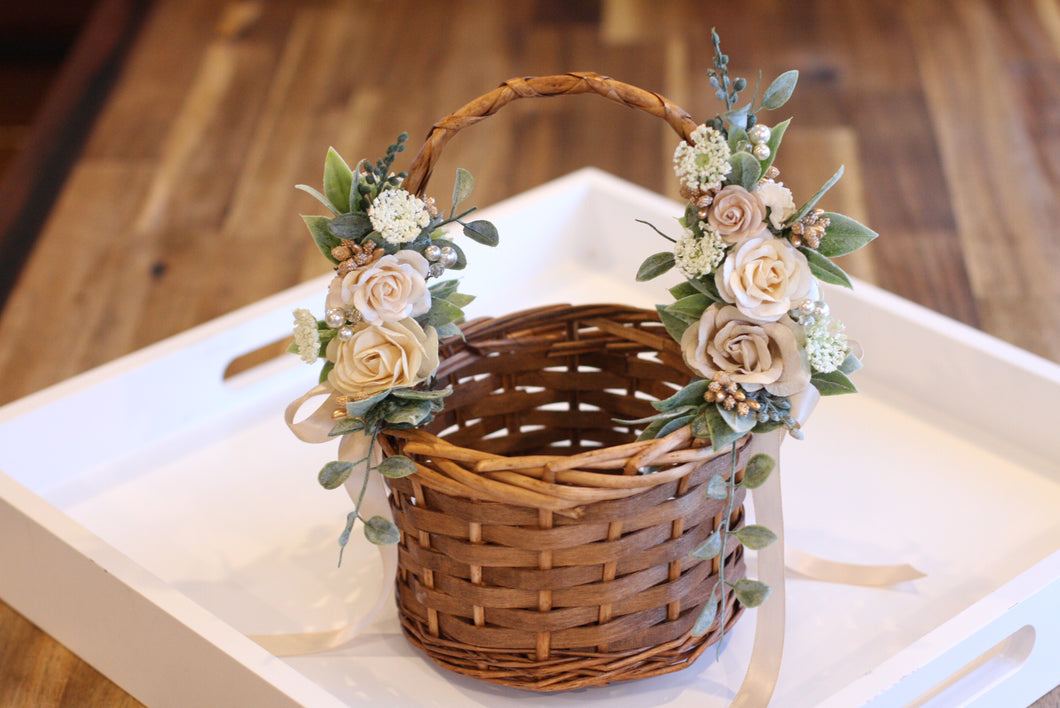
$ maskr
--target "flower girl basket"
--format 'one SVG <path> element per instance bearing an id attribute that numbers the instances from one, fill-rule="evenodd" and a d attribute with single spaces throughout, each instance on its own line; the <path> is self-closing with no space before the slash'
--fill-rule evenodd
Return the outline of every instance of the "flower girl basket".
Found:
<path id="1" fill-rule="evenodd" d="M 443 342 L 438 384 L 454 388 L 443 413 L 425 428 L 383 434 L 384 454 L 405 454 L 416 462 L 417 474 L 389 481 L 394 519 L 401 531 L 397 596 L 402 625 L 409 639 L 442 667 L 491 682 L 541 691 L 573 689 L 664 674 L 688 666 L 723 633 L 720 623 L 696 637 L 691 627 L 709 600 L 726 606 L 716 616 L 730 626 L 742 612 L 728 586 L 712 597 L 720 559 L 700 561 L 688 555 L 714 532 L 730 504 L 704 493 L 712 477 L 744 467 L 746 454 L 732 461 L 729 446 L 718 452 L 692 436 L 687 426 L 662 438 L 636 442 L 636 430 L 615 420 L 642 418 L 656 413 L 649 401 L 665 399 L 686 384 L 691 376 L 678 347 L 652 312 L 616 305 L 544 307 L 462 326 L 464 337 Z M 602 76 L 584 73 L 510 80 L 435 124 L 411 168 L 404 188 L 422 196 L 441 149 L 457 130 L 484 119 L 514 99 L 592 93 L 665 119 L 685 141 L 697 126 L 687 113 L 659 95 Z M 725 563 L 729 583 L 743 576 L 742 547 L 730 536 Z M 741 524 L 743 490 L 739 490 L 729 526 Z"/>

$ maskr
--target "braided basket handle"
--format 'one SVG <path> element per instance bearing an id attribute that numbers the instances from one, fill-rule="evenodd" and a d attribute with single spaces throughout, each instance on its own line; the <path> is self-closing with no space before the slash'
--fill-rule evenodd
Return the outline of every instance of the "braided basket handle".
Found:
<path id="1" fill-rule="evenodd" d="M 473 100 L 455 112 L 435 123 L 410 168 L 403 187 L 409 192 L 422 197 L 437 160 L 444 146 L 460 129 L 485 119 L 515 99 L 543 97 L 585 93 L 596 93 L 615 102 L 650 113 L 665 120 L 682 139 L 690 142 L 690 134 L 698 126 L 688 113 L 661 95 L 591 72 L 572 72 L 567 74 L 509 79 L 495 89 Z"/>

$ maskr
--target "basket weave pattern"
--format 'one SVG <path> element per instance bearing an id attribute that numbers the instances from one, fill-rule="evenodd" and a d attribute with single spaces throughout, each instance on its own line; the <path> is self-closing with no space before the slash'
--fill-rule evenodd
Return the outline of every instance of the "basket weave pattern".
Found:
<path id="1" fill-rule="evenodd" d="M 706 634 L 692 638 L 690 630 L 717 582 L 718 561 L 700 561 L 688 555 L 717 528 L 729 504 L 704 494 L 711 477 L 731 473 L 731 452 L 718 453 L 692 438 L 687 426 L 661 439 L 636 442 L 633 428 L 614 421 L 653 415 L 652 400 L 669 397 L 690 378 L 676 344 L 651 312 L 619 305 L 546 307 L 464 325 L 465 340 L 449 340 L 439 374 L 440 384 L 455 387 L 444 412 L 425 430 L 390 431 L 380 439 L 386 454 L 405 454 L 417 462 L 418 474 L 389 481 L 394 518 L 403 535 L 399 547 L 398 602 L 404 631 L 431 659 L 454 671 L 499 684 L 544 691 L 580 688 L 668 673 L 688 665 L 721 636 L 718 619 Z M 725 549 L 727 582 L 744 576 L 741 546 L 731 537 Z M 728 587 L 722 590 L 727 625 L 742 611 Z M 731 528 L 741 525 L 743 490 L 738 488 Z M 746 437 L 735 465 L 741 471 L 746 461 Z"/>

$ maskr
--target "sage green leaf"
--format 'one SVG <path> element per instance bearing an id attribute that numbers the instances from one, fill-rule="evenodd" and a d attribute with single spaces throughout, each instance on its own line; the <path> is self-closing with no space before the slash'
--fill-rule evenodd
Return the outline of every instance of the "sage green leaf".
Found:
<path id="1" fill-rule="evenodd" d="M 340 548 L 344 548 L 348 542 L 353 526 L 359 516 L 355 510 L 347 514 L 346 524 L 344 529 L 339 538 L 339 542 Z M 341 551 L 340 553 L 339 563 L 341 566 Z"/>
<path id="2" fill-rule="evenodd" d="M 458 205 L 469 197 L 474 187 L 474 179 L 471 173 L 463 168 L 457 168 L 452 199 L 452 206 L 454 210 Z"/>
<path id="3" fill-rule="evenodd" d="M 701 318 L 703 313 L 713 302 L 705 295 L 701 293 L 697 293 L 681 299 L 667 307 L 669 311 L 676 314 L 683 314 L 692 317 L 697 321 Z"/>
<path id="4" fill-rule="evenodd" d="M 742 483 L 743 486 L 748 489 L 755 489 L 761 486 L 765 483 L 775 467 L 776 463 L 773 457 L 765 453 L 757 453 L 750 459 L 745 468 Z"/>
<path id="5" fill-rule="evenodd" d="M 459 280 L 452 279 L 435 283 L 429 287 L 432 297 L 446 299 L 458 290 Z"/>
<path id="6" fill-rule="evenodd" d="M 798 250 L 805 255 L 810 267 L 811 273 L 821 281 L 849 288 L 853 287 L 846 273 L 838 266 L 826 257 L 816 251 L 805 246 L 800 246 Z"/>
<path id="7" fill-rule="evenodd" d="M 797 70 L 789 70 L 777 77 L 764 92 L 760 107 L 767 110 L 774 110 L 784 105 L 790 98 L 796 86 L 799 73 Z"/>
<path id="8" fill-rule="evenodd" d="M 722 475 L 716 475 L 709 480 L 706 492 L 706 496 L 713 499 L 722 500 L 728 498 L 729 486 L 727 481 Z"/>
<path id="9" fill-rule="evenodd" d="M 744 433 L 740 433 L 733 430 L 722 416 L 717 407 L 712 405 L 706 407 L 703 411 L 692 423 L 692 432 L 695 437 L 703 439 L 709 439 L 714 450 L 719 450 L 743 436 Z"/>
<path id="10" fill-rule="evenodd" d="M 753 550 L 759 550 L 768 546 L 778 539 L 776 534 L 766 527 L 759 525 L 749 525 L 736 530 L 733 533 L 744 546 Z"/>
<path id="11" fill-rule="evenodd" d="M 473 240 L 484 245 L 491 246 L 497 246 L 499 242 L 499 235 L 497 229 L 491 222 L 483 220 L 477 220 L 464 225 L 463 229 L 463 233 Z"/>
<path id="12" fill-rule="evenodd" d="M 641 264 L 636 275 L 636 282 L 645 282 L 653 279 L 667 272 L 673 268 L 675 264 L 675 255 L 670 251 L 656 253 L 650 256 Z"/>
<path id="13" fill-rule="evenodd" d="M 364 399 L 350 402 L 346 404 L 346 414 L 351 418 L 361 418 L 374 406 L 385 398 L 389 393 L 389 391 L 383 391 Z"/>
<path id="14" fill-rule="evenodd" d="M 350 476 L 355 465 L 351 462 L 341 461 L 331 461 L 324 465 L 318 475 L 318 482 L 326 489 L 334 489 L 342 485 Z"/>
<path id="15" fill-rule="evenodd" d="M 331 217 L 302 215 L 302 218 L 309 230 L 319 250 L 327 259 L 333 263 L 338 263 L 337 259 L 332 256 L 331 251 L 334 247 L 340 245 L 340 239 L 330 232 L 328 226 L 331 220 Z"/>
<path id="16" fill-rule="evenodd" d="M 408 400 L 400 401 L 393 399 L 393 403 L 383 416 L 386 421 L 395 426 L 415 427 L 425 422 L 433 413 L 430 401 L 423 400 L 419 401 Z"/>
<path id="17" fill-rule="evenodd" d="M 733 586 L 736 597 L 745 607 L 752 608 L 759 606 L 769 597 L 771 590 L 769 586 L 759 581 L 745 578 L 737 581 Z"/>
<path id="18" fill-rule="evenodd" d="M 456 292 L 449 296 L 446 300 L 457 307 L 462 308 L 474 301 L 476 296 L 468 294 Z"/>
<path id="19" fill-rule="evenodd" d="M 638 441 L 655 439 L 660 431 L 664 426 L 665 422 L 661 420 L 650 423 L 637 438 Z"/>
<path id="20" fill-rule="evenodd" d="M 726 179 L 727 183 L 740 185 L 749 191 L 753 190 L 761 177 L 762 172 L 759 161 L 753 157 L 750 153 L 741 151 L 733 154 L 730 158 L 731 171 Z"/>
<path id="21" fill-rule="evenodd" d="M 396 455 L 387 458 L 381 462 L 376 469 L 379 473 L 388 478 L 402 478 L 414 474 L 417 470 L 416 464 L 408 457 L 401 455 Z"/>
<path id="22" fill-rule="evenodd" d="M 295 188 L 310 194 L 334 214 L 339 215 L 340 213 L 323 194 L 311 186 L 303 184 L 299 184 L 294 186 Z"/>
<path id="23" fill-rule="evenodd" d="M 693 410 L 694 406 L 689 405 L 670 410 L 661 412 L 644 418 L 628 420 L 624 419 L 612 419 L 616 422 L 625 425 L 639 425 L 659 421 L 668 421 L 677 416 L 684 415 Z"/>
<path id="24" fill-rule="evenodd" d="M 670 293 L 676 301 L 677 300 L 699 292 L 692 284 L 687 281 L 682 281 L 682 282 L 668 289 Z"/>
<path id="25" fill-rule="evenodd" d="M 327 380 L 329 374 L 334 367 L 334 363 L 327 360 L 322 367 L 318 378 L 318 382 L 322 383 Z"/>
<path id="26" fill-rule="evenodd" d="M 743 127 L 732 125 L 728 132 L 728 145 L 731 153 L 735 153 L 739 151 L 742 146 L 746 146 L 749 142 L 749 138 L 747 132 Z"/>
<path id="27" fill-rule="evenodd" d="M 657 304 L 656 308 L 662 323 L 675 341 L 680 342 L 685 331 L 692 323 L 670 312 L 663 306 Z"/>
<path id="28" fill-rule="evenodd" d="M 852 353 L 849 353 L 837 369 L 839 371 L 849 376 L 862 368 L 863 365 L 860 359 Z"/>
<path id="29" fill-rule="evenodd" d="M 868 244 L 878 236 L 876 232 L 851 218 L 841 214 L 827 212 L 823 215 L 830 221 L 817 249 L 820 253 L 831 258 L 842 256 L 857 250 Z"/>
<path id="30" fill-rule="evenodd" d="M 692 414 L 677 416 L 666 423 L 658 432 L 658 437 L 663 437 L 687 425 L 689 425 L 694 417 Z"/>
<path id="31" fill-rule="evenodd" d="M 653 407 L 661 411 L 672 411 L 678 408 L 702 405 L 704 401 L 704 396 L 710 382 L 705 379 L 699 379 L 690 383 L 670 397 L 660 401 L 656 401 L 652 403 Z"/>
<path id="32" fill-rule="evenodd" d="M 698 559 L 705 560 L 709 560 L 719 555 L 722 550 L 722 539 L 720 531 L 714 531 L 706 540 L 689 553 L 690 555 Z"/>
<path id="33" fill-rule="evenodd" d="M 421 323 L 422 325 L 438 327 L 461 319 L 464 315 L 463 311 L 458 307 L 447 300 L 439 298 L 433 298 L 430 309 Z"/>
<path id="34" fill-rule="evenodd" d="M 836 173 L 804 204 L 797 210 L 793 216 L 788 219 L 787 224 L 794 223 L 800 219 L 812 209 L 820 199 L 841 177 L 844 171 L 843 166 L 840 166 Z"/>
<path id="35" fill-rule="evenodd" d="M 764 175 L 776 158 L 780 145 L 787 128 L 792 120 L 789 118 L 772 127 L 770 139 L 767 143 L 770 149 L 770 155 L 764 160 L 760 160 L 760 167 Z"/>
<path id="36" fill-rule="evenodd" d="M 742 434 L 751 431 L 757 423 L 757 418 L 753 413 L 746 416 L 740 416 L 735 409 L 728 410 L 722 406 L 718 406 L 717 411 L 732 430 Z"/>
<path id="37" fill-rule="evenodd" d="M 339 436 L 351 433 L 363 431 L 365 427 L 362 421 L 349 418 L 343 418 L 335 425 L 332 428 L 328 433 L 329 437 Z"/>
<path id="38" fill-rule="evenodd" d="M 697 618 L 691 631 L 692 636 L 700 636 L 706 633 L 714 623 L 717 615 L 718 604 L 714 593 L 713 592 Z"/>
<path id="39" fill-rule="evenodd" d="M 689 279 L 688 282 L 697 290 L 715 302 L 719 303 L 724 301 L 718 291 L 716 283 L 713 277 Z"/>
<path id="40" fill-rule="evenodd" d="M 355 241 L 360 241 L 374 229 L 368 216 L 362 213 L 347 213 L 334 218 L 328 225 L 328 229 L 334 236 Z"/>
<path id="41" fill-rule="evenodd" d="M 453 386 L 448 386 L 443 389 L 431 389 L 421 390 L 404 388 L 392 389 L 389 393 L 394 397 L 409 400 L 435 400 L 445 398 L 453 393 Z"/>
<path id="42" fill-rule="evenodd" d="M 333 147 L 329 147 L 326 157 L 323 179 L 324 195 L 338 213 L 346 213 L 350 211 L 350 203 L 349 199 L 352 182 L 352 171 L 343 159 Z"/>
<path id="43" fill-rule="evenodd" d="M 376 545 L 384 546 L 397 544 L 400 540 L 400 532 L 396 525 L 388 519 L 378 515 L 370 518 L 364 525 L 364 533 L 367 540 Z"/>
<path id="44" fill-rule="evenodd" d="M 457 255 L 457 261 L 452 265 L 446 268 L 450 270 L 463 270 L 467 264 L 466 256 L 463 250 L 454 242 L 444 239 L 433 239 L 431 243 L 440 247 L 448 247 L 453 248 Z"/>
<path id="45" fill-rule="evenodd" d="M 442 340 L 451 337 L 462 336 L 462 332 L 459 326 L 455 322 L 451 322 L 439 326 L 435 328 L 439 339 Z"/>
<path id="46" fill-rule="evenodd" d="M 823 373 L 815 372 L 811 378 L 811 382 L 822 396 L 839 395 L 843 394 L 856 393 L 857 389 L 851 380 L 843 373 L 839 370 L 827 373 Z"/>

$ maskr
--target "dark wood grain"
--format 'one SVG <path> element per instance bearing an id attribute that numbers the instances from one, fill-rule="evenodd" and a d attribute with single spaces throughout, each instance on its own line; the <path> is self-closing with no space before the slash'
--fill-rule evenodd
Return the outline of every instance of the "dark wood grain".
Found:
<path id="1" fill-rule="evenodd" d="M 297 216 L 318 207 L 292 184 L 319 183 L 322 157 L 329 144 L 350 158 L 377 156 L 402 129 L 417 143 L 434 121 L 510 77 L 590 69 L 660 93 L 702 119 L 718 111 L 707 81 L 710 26 L 718 26 L 736 72 L 753 80 L 759 67 L 767 80 L 789 67 L 801 70 L 799 91 L 784 112 L 795 115 L 777 166 L 796 194 L 809 195 L 842 163 L 847 176 L 822 205 L 867 222 L 883 237 L 844 264 L 852 273 L 1054 361 L 1060 361 L 1060 241 L 1057 235 L 1060 152 L 1060 4 L 1055 0 L 808 0 L 782 3 L 770 0 L 711 5 L 691 0 L 465 1 L 241 0 L 158 0 L 145 21 L 0 315 L 0 372 L 0 402 L 10 401 L 325 271 Z M 445 196 L 455 166 L 467 167 L 477 176 L 476 203 L 489 204 L 586 165 L 597 166 L 661 193 L 677 196 L 669 161 L 674 141 L 663 124 L 593 97 L 524 101 L 451 141 L 436 171 L 432 191 Z M 0 700 L 29 705 L 134 704 L 5 607 L 0 612 Z M 63 704 L 65 692 L 77 690 L 92 700 Z M 1056 691 L 1036 705 L 1060 707 Z"/>

